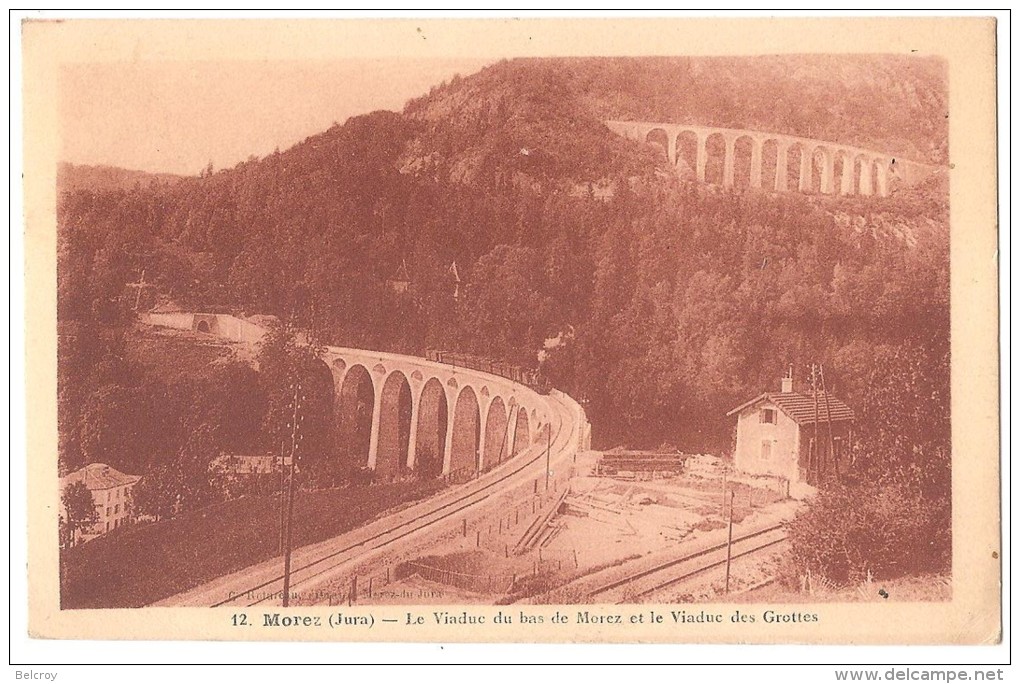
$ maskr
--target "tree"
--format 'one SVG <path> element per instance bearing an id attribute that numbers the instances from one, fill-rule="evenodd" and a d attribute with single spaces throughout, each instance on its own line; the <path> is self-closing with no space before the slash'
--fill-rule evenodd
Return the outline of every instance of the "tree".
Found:
<path id="1" fill-rule="evenodd" d="M 831 484 L 821 490 L 808 507 L 802 509 L 790 526 L 791 561 L 798 572 L 822 576 L 837 584 L 860 582 L 870 576 L 875 579 L 892 579 L 906 575 L 944 572 L 951 567 L 952 543 L 949 521 L 950 509 L 948 500 L 926 499 L 917 488 L 908 483 L 886 481 L 878 483 Z"/>
<path id="2" fill-rule="evenodd" d="M 573 352 L 545 365 L 558 386 L 589 397 L 599 440 L 605 424 L 619 425 L 623 442 L 675 442 L 692 449 L 725 449 L 733 429 L 725 409 L 775 382 L 787 364 L 822 363 L 849 403 L 862 414 L 867 403 L 895 405 L 895 391 L 850 397 L 856 387 L 867 393 L 867 365 L 850 377 L 837 357 L 843 347 L 913 346 L 940 365 L 948 350 L 948 194 L 945 180 L 899 189 L 893 197 L 806 197 L 765 193 L 717 193 L 667 174 L 656 152 L 613 133 L 602 122 L 615 110 L 650 120 L 686 120 L 820 137 L 839 134 L 908 156 L 944 155 L 946 124 L 936 104 L 946 100 L 940 67 L 911 63 L 909 89 L 901 89 L 902 63 L 884 57 L 850 64 L 840 86 L 796 76 L 811 58 L 784 58 L 747 63 L 678 59 L 502 63 L 409 102 L 403 113 L 381 112 L 356 118 L 267 158 L 171 183 L 118 191 L 67 189 L 58 200 L 59 315 L 108 330 L 127 319 L 117 301 L 143 266 L 159 290 L 187 308 L 213 303 L 279 316 L 335 345 L 417 353 L 425 346 L 463 351 L 531 365 L 545 339 L 574 328 Z M 165 402 L 118 390 L 104 396 L 104 384 L 138 388 L 102 350 L 82 349 L 81 362 L 65 363 L 61 348 L 61 460 L 66 469 L 90 461 L 168 463 L 186 439 L 182 426 L 211 420 L 188 409 L 188 420 L 166 421 L 174 442 L 137 439 L 134 427 L 158 424 L 145 415 Z M 247 444 L 242 435 L 254 425 L 281 425 L 271 406 L 287 406 L 290 396 L 267 402 L 268 417 L 235 401 L 222 412 L 224 444 L 277 450 L 280 443 Z M 394 296 L 385 282 L 403 259 L 412 271 L 410 297 Z M 922 390 L 939 367 L 921 362 L 899 374 Z M 880 93 L 888 111 L 878 118 L 846 108 Z M 450 295 L 447 268 L 455 260 L 464 282 L 457 302 Z M 923 460 L 894 444 L 908 460 L 939 464 L 943 454 L 924 446 Z M 794 106 L 804 88 L 819 95 L 810 108 Z M 264 385 L 286 394 L 289 377 Z M 818 124 L 813 115 L 828 107 L 837 114 Z M 878 461 L 888 460 L 884 447 L 869 449 Z M 718 77 L 728 82 L 724 90 L 704 85 Z M 938 471 L 916 474 L 936 486 Z M 909 415 L 900 411 L 883 414 L 902 423 Z M 231 373 L 240 389 L 251 379 Z M 630 371 L 656 381 L 635 383 Z M 936 433 L 949 429 L 940 412 Z"/>
<path id="3" fill-rule="evenodd" d="M 210 470 L 210 464 L 218 453 L 215 437 L 216 429 L 208 423 L 203 423 L 190 430 L 188 438 L 173 459 L 150 470 L 136 487 L 133 493 L 133 504 L 138 513 L 160 519 L 171 517 L 184 511 L 198 509 L 215 502 L 218 496 Z"/>
<path id="4" fill-rule="evenodd" d="M 555 332 L 549 321 L 551 307 L 550 300 L 541 289 L 543 274 L 542 261 L 536 249 L 499 245 L 479 260 L 473 270 L 462 308 L 461 339 L 469 343 L 478 352 L 494 358 L 502 358 L 521 363 L 533 362 L 544 337 Z"/>
<path id="5" fill-rule="evenodd" d="M 259 378 L 267 404 L 261 429 L 268 449 L 275 453 L 284 445 L 290 444 L 294 407 L 293 402 L 296 389 L 300 387 L 300 453 L 305 465 L 316 471 L 315 462 L 336 464 L 336 459 L 328 459 L 333 451 L 333 437 L 331 429 L 331 417 L 333 397 L 333 382 L 331 373 L 321 358 L 322 349 L 315 345 L 299 343 L 293 330 L 280 324 L 275 324 L 264 338 L 258 354 Z"/>
<path id="6" fill-rule="evenodd" d="M 172 477 L 170 468 L 164 464 L 155 468 L 145 475 L 135 487 L 132 493 L 132 503 L 135 511 L 141 515 L 153 517 L 157 520 L 172 517 L 175 511 L 177 500 L 176 483 Z"/>
<path id="7" fill-rule="evenodd" d="M 99 521 L 92 493 L 83 482 L 74 482 L 65 487 L 61 497 L 62 506 L 64 510 L 62 521 L 64 532 L 68 545 L 74 545 L 77 531 L 85 532 Z"/>
<path id="8" fill-rule="evenodd" d="M 179 433 L 182 427 L 175 424 L 182 418 L 196 413 L 200 407 L 196 398 L 197 392 L 186 393 L 187 386 L 180 382 L 172 388 L 160 382 L 150 381 L 141 386 L 133 387 L 115 383 L 105 383 L 89 394 L 78 408 L 78 420 L 72 427 L 82 463 L 102 462 L 125 472 L 146 472 L 149 464 L 170 457 L 183 439 Z"/>
<path id="9" fill-rule="evenodd" d="M 259 381 L 258 373 L 247 363 L 232 361 L 215 368 L 211 374 L 211 382 L 206 384 L 211 406 L 210 419 L 218 428 L 217 440 L 237 452 L 257 451 L 262 445 L 260 428 L 265 407 L 265 399 Z"/>
<path id="10" fill-rule="evenodd" d="M 214 502 L 216 495 L 210 471 L 210 465 L 220 452 L 215 439 L 216 428 L 208 423 L 202 423 L 192 430 L 188 438 L 171 465 L 176 480 L 180 504 L 183 510 L 194 510 Z"/>

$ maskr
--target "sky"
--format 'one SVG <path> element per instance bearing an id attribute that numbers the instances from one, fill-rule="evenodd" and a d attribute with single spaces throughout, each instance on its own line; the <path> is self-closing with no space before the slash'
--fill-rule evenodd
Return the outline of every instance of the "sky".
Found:
<path id="1" fill-rule="evenodd" d="M 283 150 L 352 116 L 382 109 L 400 111 L 406 101 L 455 76 L 475 73 L 493 59 L 390 59 L 346 59 L 341 61 L 133 62 L 77 64 L 63 68 L 60 85 L 61 161 L 79 164 L 108 165 L 145 171 L 196 175 L 211 162 L 215 169 L 231 167 L 253 155 L 265 156 L 278 147 Z"/>

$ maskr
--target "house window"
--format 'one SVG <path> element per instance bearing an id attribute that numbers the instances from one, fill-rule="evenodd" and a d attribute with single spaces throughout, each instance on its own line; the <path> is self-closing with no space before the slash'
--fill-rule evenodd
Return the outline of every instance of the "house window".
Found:
<path id="1" fill-rule="evenodd" d="M 762 408 L 764 409 L 760 409 L 760 422 L 763 423 L 776 424 L 777 420 L 777 413 L 775 409 L 766 409 Z"/>
<path id="2" fill-rule="evenodd" d="M 108 505 L 108 507 L 106 507 L 106 517 L 109 517 L 111 514 L 111 509 Z"/>
<path id="3" fill-rule="evenodd" d="M 120 505 L 118 504 L 117 503 L 114 507 L 114 514 L 119 514 L 120 512 Z"/>
<path id="4" fill-rule="evenodd" d="M 763 440 L 761 446 L 761 456 L 762 460 L 771 460 L 771 454 L 772 440 Z"/>

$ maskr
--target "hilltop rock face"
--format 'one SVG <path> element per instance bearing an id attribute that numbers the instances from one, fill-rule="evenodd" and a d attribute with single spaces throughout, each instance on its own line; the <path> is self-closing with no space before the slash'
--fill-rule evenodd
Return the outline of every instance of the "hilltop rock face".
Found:
<path id="1" fill-rule="evenodd" d="M 920 162 L 946 164 L 948 141 L 946 72 L 939 60 L 890 56 L 757 56 L 756 57 L 520 59 L 498 63 L 464 79 L 459 77 L 408 103 L 404 115 L 427 125 L 409 158 L 430 161 L 435 168 L 444 159 L 455 177 L 466 181 L 520 172 L 540 179 L 565 178 L 583 182 L 643 172 L 658 159 L 639 145 L 618 140 L 601 123 L 612 119 L 660 121 L 767 131 L 832 141 L 883 151 Z"/>
<path id="2" fill-rule="evenodd" d="M 605 127 L 599 115 L 581 97 L 571 73 L 562 69 L 559 60 L 502 62 L 467 78 L 458 78 L 423 97 L 409 102 L 403 114 L 424 124 L 423 132 L 407 152 L 410 159 L 404 166 L 426 165 L 458 182 L 539 186 L 563 181 L 591 182 L 615 175 L 635 175 L 655 166 L 656 154 L 617 136 Z"/>

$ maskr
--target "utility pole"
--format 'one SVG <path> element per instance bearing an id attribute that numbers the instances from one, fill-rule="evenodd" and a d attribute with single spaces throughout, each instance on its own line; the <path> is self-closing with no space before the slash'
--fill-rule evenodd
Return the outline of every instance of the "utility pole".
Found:
<path id="1" fill-rule="evenodd" d="M 548 490 L 549 484 L 551 449 L 551 422 L 546 426 L 547 432 L 546 468 L 545 471 L 545 489 Z"/>
<path id="2" fill-rule="evenodd" d="M 294 482 L 295 464 L 298 441 L 300 440 L 299 427 L 299 406 L 302 399 L 300 383 L 295 383 L 293 399 L 292 430 L 292 436 L 288 474 L 287 511 L 285 546 L 284 557 L 284 576 L 282 604 L 285 608 L 289 606 L 292 542 L 293 505 L 294 501 Z"/>
<path id="3" fill-rule="evenodd" d="M 285 505 L 287 474 L 286 467 L 286 456 L 285 456 L 283 431 L 282 426 L 280 430 L 279 449 L 280 485 L 279 486 L 279 508 L 280 516 L 279 520 L 278 553 L 283 554 L 286 523 L 286 510 Z"/>
<path id="4" fill-rule="evenodd" d="M 832 460 L 833 470 L 836 480 L 839 481 L 839 471 L 834 448 L 834 442 L 832 428 L 831 410 L 829 398 L 825 383 L 823 366 L 819 364 L 819 373 L 822 391 L 824 396 L 828 437 L 828 447 Z"/>
<path id="5" fill-rule="evenodd" d="M 499 454 L 497 458 L 497 465 L 502 463 L 503 455 L 506 450 L 507 444 L 506 444 L 509 431 L 510 420 L 512 417 L 516 421 L 515 415 L 512 406 L 504 427 L 504 431 Z M 509 453 L 512 457 L 512 446 Z"/>
<path id="6" fill-rule="evenodd" d="M 735 494 L 733 490 L 730 491 L 728 531 L 726 563 L 725 586 L 725 593 L 729 594 L 732 552 L 733 512 L 734 498 Z"/>
<path id="7" fill-rule="evenodd" d="M 136 293 L 136 297 L 134 307 L 134 311 L 137 311 L 139 307 L 141 294 L 145 286 L 145 269 L 143 269 L 141 273 L 140 281 Z"/>
<path id="8" fill-rule="evenodd" d="M 814 451 L 813 462 L 816 478 L 816 485 L 820 484 L 821 476 L 821 466 L 818 455 L 818 433 L 819 411 L 817 388 L 817 368 L 815 364 L 812 364 L 812 392 L 814 404 L 814 435 L 812 445 Z"/>

